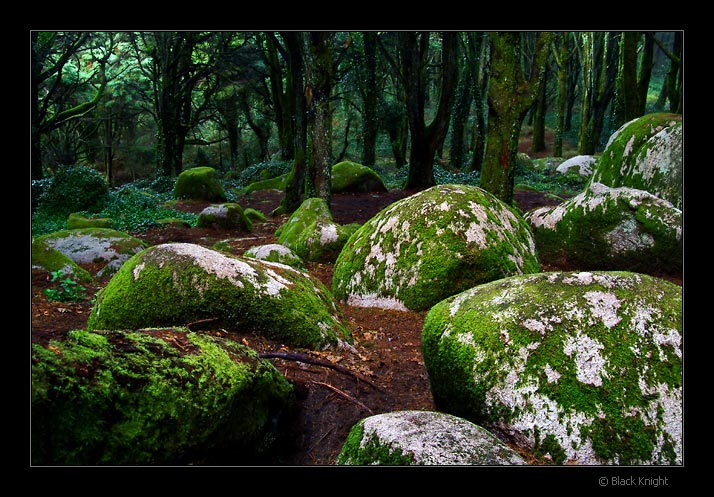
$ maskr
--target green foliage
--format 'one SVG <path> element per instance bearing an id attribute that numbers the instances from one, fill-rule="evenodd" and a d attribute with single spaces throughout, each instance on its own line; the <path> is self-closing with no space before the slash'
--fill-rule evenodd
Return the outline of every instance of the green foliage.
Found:
<path id="1" fill-rule="evenodd" d="M 290 172 L 292 168 L 292 161 L 267 161 L 254 164 L 239 172 L 236 177 L 229 178 L 234 182 L 236 187 L 244 188 L 248 186 L 249 184 L 274 178 Z"/>
<path id="2" fill-rule="evenodd" d="M 38 209 L 55 214 L 61 214 L 66 217 L 71 213 L 81 211 L 97 212 L 103 207 L 109 196 L 109 186 L 103 175 L 93 168 L 79 165 L 73 165 L 60 168 L 54 176 L 50 184 L 38 199 Z"/>
<path id="3" fill-rule="evenodd" d="M 540 192 L 546 192 L 561 195 L 575 195 L 583 191 L 590 178 L 586 176 L 575 173 L 566 173 L 568 174 L 542 172 L 534 170 L 527 170 L 523 169 L 517 172 L 515 179 L 516 185 L 525 186 Z"/>
<path id="4" fill-rule="evenodd" d="M 77 281 L 70 277 L 65 275 L 62 270 L 58 270 L 51 273 L 53 283 L 59 283 L 59 289 L 48 288 L 43 291 L 49 300 L 63 302 L 77 302 L 86 298 L 86 291 L 84 287 L 80 285 Z"/>

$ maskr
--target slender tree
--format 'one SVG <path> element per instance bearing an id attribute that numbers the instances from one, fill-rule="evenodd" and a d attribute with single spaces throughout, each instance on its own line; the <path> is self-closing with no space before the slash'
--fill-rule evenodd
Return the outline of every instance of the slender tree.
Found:
<path id="1" fill-rule="evenodd" d="M 281 160 L 293 160 L 295 151 L 295 121 L 294 116 L 296 99 L 295 92 L 301 93 L 301 83 L 297 85 L 296 78 L 301 79 L 301 61 L 295 59 L 301 57 L 296 51 L 296 32 L 284 32 L 279 35 L 284 41 L 284 46 L 275 33 L 265 33 L 264 62 L 267 68 L 271 94 L 277 128 Z"/>
<path id="2" fill-rule="evenodd" d="M 456 61 L 457 37 L 455 32 L 441 33 L 441 79 L 439 103 L 432 121 L 427 125 L 425 121 L 425 104 L 427 96 L 429 44 L 431 33 L 401 32 L 399 36 L 399 54 L 401 62 L 401 78 L 405 89 L 410 136 L 410 152 L 408 177 L 405 185 L 406 189 L 415 188 L 427 188 L 435 184 L 433 170 L 435 154 L 442 144 L 448 130 L 449 120 L 453 104 L 454 92 L 457 82 L 457 65 Z"/>
<path id="3" fill-rule="evenodd" d="M 554 49 L 553 53 L 558 70 L 557 76 L 558 84 L 558 97 L 556 107 L 556 125 L 553 150 L 553 155 L 557 157 L 561 157 L 563 153 L 563 136 L 565 129 L 565 117 L 567 101 L 569 56 L 569 48 L 570 32 L 564 32 L 559 36 L 560 42 L 560 50 Z"/>
<path id="4" fill-rule="evenodd" d="M 452 116 L 452 125 L 450 152 L 450 166 L 465 170 L 466 159 L 465 132 L 471 105 L 473 98 L 474 72 L 476 65 L 472 58 L 470 45 L 474 43 L 473 39 L 475 34 L 468 32 L 459 37 L 459 53 L 458 58 L 460 75 Z"/>
<path id="5" fill-rule="evenodd" d="M 471 170 L 476 171 L 481 171 L 485 150 L 486 120 L 486 109 L 487 91 L 489 79 L 489 72 L 487 69 L 487 62 L 489 58 L 489 52 L 488 33 L 476 33 L 471 57 L 474 65 L 474 71 L 472 75 L 474 79 L 472 88 L 474 105 L 474 125 L 472 129 L 471 147 L 472 155 Z"/>
<path id="6" fill-rule="evenodd" d="M 373 32 L 362 32 L 364 51 L 364 84 L 360 86 L 363 104 L 362 129 L 362 164 L 369 166 L 373 166 L 376 161 L 376 148 L 379 125 L 377 115 L 378 96 L 376 67 L 377 69 L 377 33 Z"/>
<path id="7" fill-rule="evenodd" d="M 493 194 L 506 203 L 512 204 L 518 142 L 523 120 L 539 94 L 542 77 L 550 52 L 550 45 L 554 35 L 548 32 L 539 32 L 536 38 L 529 80 L 525 78 L 522 68 L 519 48 L 521 32 L 505 32 L 490 34 L 490 63 L 491 71 L 488 98 L 489 105 L 486 150 L 480 183 L 481 187 Z"/>

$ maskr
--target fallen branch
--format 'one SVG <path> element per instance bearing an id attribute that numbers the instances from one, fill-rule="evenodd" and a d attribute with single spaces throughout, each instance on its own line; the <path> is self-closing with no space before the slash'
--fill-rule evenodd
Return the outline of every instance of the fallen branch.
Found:
<path id="1" fill-rule="evenodd" d="M 331 385 L 326 383 L 312 380 L 312 383 L 326 387 L 347 400 L 352 402 L 366 410 L 372 415 L 373 411 L 363 403 L 354 398 L 337 388 Z"/>
<path id="2" fill-rule="evenodd" d="M 282 352 L 266 352 L 258 354 L 260 358 L 278 358 L 286 360 L 297 361 L 325 367 L 329 368 L 354 377 L 359 381 L 363 381 L 379 391 L 385 393 L 385 391 L 368 379 L 344 367 L 331 362 L 313 358 L 303 354 Z"/>
<path id="3" fill-rule="evenodd" d="M 210 323 L 218 320 L 218 318 L 214 317 L 215 318 L 211 318 L 203 319 L 191 322 L 185 325 L 185 327 L 191 331 L 196 331 L 190 328 L 193 326 L 197 325 Z"/>

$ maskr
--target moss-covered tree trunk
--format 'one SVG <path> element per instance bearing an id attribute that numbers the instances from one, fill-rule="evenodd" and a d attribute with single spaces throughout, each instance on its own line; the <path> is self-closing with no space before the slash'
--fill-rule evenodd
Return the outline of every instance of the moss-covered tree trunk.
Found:
<path id="1" fill-rule="evenodd" d="M 682 65 L 681 61 L 682 53 L 682 44 L 683 36 L 681 30 L 674 33 L 673 47 L 671 51 L 665 52 L 670 58 L 670 67 L 666 77 L 667 95 L 670 102 L 670 112 L 682 114 Z"/>
<path id="2" fill-rule="evenodd" d="M 553 33 L 539 32 L 535 42 L 530 79 L 526 80 L 523 74 L 520 57 L 520 39 L 521 33 L 517 32 L 491 33 L 490 40 L 490 59 L 491 71 L 488 95 L 489 104 L 486 148 L 480 184 L 482 188 L 490 192 L 507 204 L 512 204 L 519 136 L 524 118 L 538 96 L 553 37 Z"/>
<path id="3" fill-rule="evenodd" d="M 303 88 L 304 84 L 300 34 L 296 32 L 286 32 L 281 35 L 285 40 L 288 53 L 290 80 L 296 89 L 288 92 L 294 100 L 290 105 L 294 112 L 292 120 L 292 147 L 293 165 L 286 183 L 285 194 L 279 206 L 272 214 L 287 213 L 292 213 L 300 206 L 304 199 L 305 189 L 305 179 L 307 167 L 307 141 L 306 106 L 305 95 L 303 91 L 297 91 L 297 88 Z"/>
<path id="4" fill-rule="evenodd" d="M 548 70 L 546 64 L 546 68 L 543 73 L 542 80 L 540 83 L 540 90 L 533 111 L 533 130 L 531 148 L 531 152 L 536 153 L 546 150 L 545 135 L 545 117 L 547 110 L 547 94 L 546 90 Z"/>
<path id="5" fill-rule="evenodd" d="M 472 88 L 473 94 L 474 110 L 475 120 L 472 133 L 471 144 L 472 155 L 471 170 L 481 172 L 485 150 L 485 136 L 486 132 L 485 109 L 486 94 L 489 78 L 489 73 L 486 69 L 489 51 L 488 33 L 476 33 L 475 38 L 474 49 L 471 58 L 475 66 L 473 75 L 474 83 Z"/>
<path id="6" fill-rule="evenodd" d="M 298 34 L 294 32 L 281 32 L 280 36 L 286 42 L 284 47 L 274 33 L 265 33 L 266 44 L 263 56 L 268 72 L 272 101 L 274 109 L 278 138 L 281 159 L 286 161 L 294 159 L 294 139 L 295 125 L 293 117 L 295 110 L 294 106 L 296 86 L 295 77 L 302 77 L 294 71 L 296 67 L 300 67 L 301 63 L 294 60 L 295 55 L 290 47 L 296 43 L 295 39 Z M 281 65 L 279 54 L 285 61 L 285 71 Z"/>
<path id="7" fill-rule="evenodd" d="M 474 83 L 473 80 L 473 73 L 474 63 L 469 56 L 469 52 L 468 46 L 472 33 L 466 33 L 460 42 L 464 45 L 463 51 L 459 49 L 459 55 L 456 57 L 459 62 L 459 80 L 452 118 L 452 125 L 450 152 L 450 165 L 455 168 L 464 169 L 467 162 L 465 142 L 465 132 L 473 96 L 472 88 Z"/>
<path id="8" fill-rule="evenodd" d="M 309 32 L 303 36 L 303 61 L 305 73 L 305 87 L 308 137 L 307 162 L 307 173 L 305 185 L 305 194 L 307 198 L 323 198 L 329 206 L 331 202 L 332 135 L 332 127 L 331 98 L 333 71 L 332 43 L 334 38 L 334 32 Z"/>
<path id="9" fill-rule="evenodd" d="M 556 157 L 561 157 L 563 153 L 563 139 L 567 99 L 567 93 L 568 71 L 569 59 L 568 55 L 569 51 L 569 32 L 563 32 L 561 36 L 561 42 L 560 49 L 556 54 L 556 60 L 558 68 L 558 98 L 556 106 L 556 126 L 554 139 L 553 154 Z"/>
<path id="10" fill-rule="evenodd" d="M 407 113 L 411 138 L 410 143 L 409 174 L 404 188 L 427 188 L 434 185 L 433 162 L 436 151 L 442 144 L 447 132 L 452 109 L 457 78 L 456 50 L 457 46 L 457 32 L 444 32 L 441 37 L 441 83 L 439 103 L 434 118 L 428 126 L 425 122 L 425 107 L 428 83 L 427 58 L 429 54 L 429 45 L 430 33 L 399 32 L 402 75 L 406 93 Z"/>
<path id="11" fill-rule="evenodd" d="M 378 132 L 377 105 L 378 99 L 376 65 L 377 34 L 374 32 L 363 32 L 364 56 L 364 81 L 362 95 L 364 108 L 362 122 L 362 164 L 372 167 L 376 161 L 376 147 Z"/>

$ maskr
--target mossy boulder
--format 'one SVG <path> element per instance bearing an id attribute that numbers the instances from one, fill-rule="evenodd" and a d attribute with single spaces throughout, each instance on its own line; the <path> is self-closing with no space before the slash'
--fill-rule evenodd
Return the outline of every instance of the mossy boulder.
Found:
<path id="1" fill-rule="evenodd" d="M 366 166 L 350 161 L 343 161 L 333 166 L 331 173 L 331 187 L 333 193 L 354 192 L 386 192 L 387 189 L 381 177 L 372 169 Z"/>
<path id="2" fill-rule="evenodd" d="M 216 327 L 255 333 L 297 347 L 316 349 L 341 346 L 350 341 L 351 336 L 329 291 L 319 280 L 288 266 L 225 254 L 197 245 L 185 243 L 170 243 L 151 247 L 127 261 L 100 292 L 88 320 L 88 328 L 96 330 L 112 330 L 181 325 L 203 319 L 213 319 Z"/>
<path id="3" fill-rule="evenodd" d="M 67 223 L 67 229 L 95 228 L 114 228 L 114 220 L 110 218 L 89 218 L 78 213 L 71 213 L 68 218 Z"/>
<path id="4" fill-rule="evenodd" d="M 304 264 L 301 258 L 294 253 L 293 251 L 281 244 L 266 244 L 268 245 L 253 246 L 244 253 L 244 257 L 255 258 L 260 260 L 284 264 L 299 269 L 304 270 Z"/>
<path id="5" fill-rule="evenodd" d="M 635 119 L 621 126 L 610 138 L 603 153 L 599 158 L 592 176 L 592 181 L 602 183 L 611 187 L 628 187 L 647 191 L 668 201 L 676 207 L 682 209 L 683 201 L 683 123 L 681 114 L 655 113 Z"/>
<path id="6" fill-rule="evenodd" d="M 32 269 L 40 269 L 52 273 L 59 271 L 61 275 L 71 278 L 83 283 L 91 283 L 93 279 L 92 275 L 86 270 L 81 267 L 70 258 L 47 243 L 47 237 L 33 238 L 31 246 L 31 265 Z"/>
<path id="7" fill-rule="evenodd" d="M 353 426 L 343 447 L 336 460 L 337 465 L 521 465 L 526 463 L 518 454 L 486 430 L 466 420 L 444 413 L 424 411 L 401 411 L 375 415 L 361 420 Z"/>
<path id="8" fill-rule="evenodd" d="M 224 203 L 220 204 L 215 204 L 207 207 L 200 212 L 197 219 L 197 227 L 202 227 L 226 229 L 236 229 L 248 231 L 252 231 L 253 227 L 253 223 L 245 214 L 241 206 L 236 203 Z"/>
<path id="9" fill-rule="evenodd" d="M 544 207 L 530 211 L 525 216 L 532 228 L 541 261 L 583 269 L 624 270 L 643 272 L 681 272 L 683 261 L 682 212 L 670 203 L 645 191 L 624 187 L 610 188 L 598 183 L 591 183 L 582 193 L 554 207 Z"/>
<path id="10" fill-rule="evenodd" d="M 574 173 L 579 174 L 582 176 L 588 176 L 592 175 L 594 166 L 597 162 L 597 158 L 591 155 L 579 155 L 568 159 L 563 162 L 556 168 L 556 172 L 563 174 L 569 174 Z"/>
<path id="11" fill-rule="evenodd" d="M 311 198 L 305 200 L 295 212 L 289 217 L 287 221 L 276 230 L 275 234 L 278 238 L 278 243 L 286 246 L 305 261 L 320 262 L 334 262 L 353 231 L 353 227 L 347 228 L 334 222 L 327 202 L 320 198 Z"/>
<path id="12" fill-rule="evenodd" d="M 605 272 L 558 272 L 513 276 L 475 287 L 438 303 L 427 313 L 422 334 L 422 351 L 436 405 L 441 410 L 468 419 L 520 447 L 558 463 L 644 465 L 655 464 L 682 465 L 682 288 L 668 281 L 637 273 Z"/>
<path id="13" fill-rule="evenodd" d="M 282 191 L 284 191 L 289 177 L 289 173 L 285 173 L 274 178 L 271 178 L 251 183 L 244 188 L 243 194 L 247 195 L 255 191 L 271 189 Z"/>
<path id="14" fill-rule="evenodd" d="M 247 208 L 243 211 L 248 220 L 254 223 L 259 223 L 267 221 L 266 215 L 262 212 L 253 208 Z"/>
<path id="15" fill-rule="evenodd" d="M 176 181 L 174 188 L 174 196 L 179 199 L 205 200 L 213 202 L 223 202 L 227 200 L 226 194 L 221 183 L 218 173 L 214 168 L 206 166 L 187 169 L 181 172 Z"/>
<path id="16" fill-rule="evenodd" d="M 562 157 L 544 157 L 542 158 L 537 158 L 532 160 L 532 170 L 543 173 L 548 174 L 554 173 L 561 164 L 567 160 Z"/>
<path id="17" fill-rule="evenodd" d="M 33 245 L 38 244 L 37 253 L 33 247 L 33 265 L 43 265 L 39 259 L 35 260 L 35 254 L 47 254 L 47 248 L 57 250 L 77 264 L 103 263 L 104 267 L 101 275 L 107 275 L 116 271 L 126 260 L 148 247 L 147 243 L 124 232 L 106 228 L 80 228 L 82 229 L 63 230 L 38 237 L 33 240 Z M 56 270 L 57 261 L 47 266 L 49 270 Z"/>
<path id="18" fill-rule="evenodd" d="M 356 306 L 389 308 L 401 310 L 425 310 L 445 298 L 476 285 L 515 274 L 540 272 L 540 268 L 530 227 L 515 210 L 481 188 L 463 185 L 439 185 L 398 201 L 385 208 L 355 232 L 344 247 L 335 264 L 332 288 L 337 299 Z"/>
<path id="19" fill-rule="evenodd" d="M 31 440 L 33 465 L 118 465 L 185 464 L 214 457 L 219 453 L 228 458 L 222 462 L 254 464 L 258 457 L 267 456 L 273 448 L 271 441 L 280 438 L 278 414 L 290 412 L 295 402 L 293 387 L 270 362 L 260 359 L 255 351 L 233 341 L 180 329 L 147 329 L 138 331 L 95 332 L 79 330 L 69 332 L 65 340 L 51 340 L 48 345 L 32 344 Z"/>

